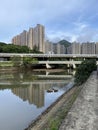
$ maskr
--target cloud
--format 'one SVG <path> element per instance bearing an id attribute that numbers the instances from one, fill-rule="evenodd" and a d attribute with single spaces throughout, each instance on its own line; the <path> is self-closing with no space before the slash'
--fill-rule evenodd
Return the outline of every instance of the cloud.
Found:
<path id="1" fill-rule="evenodd" d="M 97 42 L 95 41 L 98 40 L 97 35 L 98 37 L 97 33 L 98 35 L 98 30 L 96 30 L 91 28 L 87 28 L 86 31 L 84 29 L 79 36 L 78 35 L 77 41 L 82 42 L 93 41 Z M 97 39 L 96 40 L 96 38 L 97 38 Z"/>
<path id="2" fill-rule="evenodd" d="M 54 23 L 51 30 L 54 30 L 55 30 L 53 34 L 52 31 L 51 31 L 50 40 L 52 36 L 53 38 L 51 39 L 55 39 L 55 37 L 63 39 L 62 38 L 62 37 L 64 38 L 69 37 L 68 40 L 73 41 L 77 41 L 82 42 L 89 41 L 98 40 L 97 35 L 98 25 L 97 20 L 98 22 L 98 15 L 97 11 L 98 5 L 96 5 L 97 0 L 91 0 L 89 3 L 83 0 L 80 0 L 78 3 L 77 0 L 72 0 L 74 1 L 70 1 L 67 3 L 67 7 L 62 9 L 62 10 L 58 11 L 59 17 L 57 17 L 53 20 L 52 18 L 52 23 Z M 71 4 L 71 2 L 72 2 L 74 3 Z M 69 7 L 68 9 L 68 5 L 69 4 Z M 94 8 L 91 7 L 93 6 Z M 63 12 L 61 11 L 63 10 Z M 55 28 L 54 26 L 55 24 Z"/>
<path id="3" fill-rule="evenodd" d="M 83 41 L 83 39 L 85 40 L 90 39 L 88 40 L 96 39 L 97 41 L 97 33 L 96 35 L 98 28 L 98 12 L 97 14 L 98 7 L 97 0 L 90 0 L 89 2 L 84 0 L 36 0 L 3 0 L 0 5 L 0 41 L 2 40 L 6 41 L 10 41 L 12 36 L 16 35 L 21 32 L 25 29 L 28 30 L 31 26 L 33 27 L 38 23 L 45 25 L 46 31 L 46 35 L 52 39 L 60 39 L 65 38 L 71 41 L 76 40 Z"/>

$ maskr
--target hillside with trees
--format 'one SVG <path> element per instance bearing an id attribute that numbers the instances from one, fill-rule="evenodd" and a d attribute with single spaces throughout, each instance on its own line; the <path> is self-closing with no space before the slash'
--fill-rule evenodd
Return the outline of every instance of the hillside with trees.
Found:
<path id="1" fill-rule="evenodd" d="M 26 46 L 15 45 L 11 44 L 5 44 L 7 43 L 0 42 L 0 53 L 41 53 L 43 52 L 39 52 L 37 47 L 33 47 L 35 48 L 32 50 L 30 50 L 30 48 Z"/>
<path id="2" fill-rule="evenodd" d="M 71 42 L 70 42 L 66 40 L 62 40 L 57 43 L 64 45 L 65 47 L 65 48 L 71 45 Z"/>

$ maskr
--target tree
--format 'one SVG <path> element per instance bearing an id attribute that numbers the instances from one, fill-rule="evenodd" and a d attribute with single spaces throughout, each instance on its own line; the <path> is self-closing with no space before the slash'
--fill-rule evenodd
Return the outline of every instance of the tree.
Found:
<path id="1" fill-rule="evenodd" d="M 35 58 L 29 57 L 23 57 L 23 66 L 26 68 L 31 68 L 32 66 L 32 64 L 34 64 L 38 62 L 39 61 Z"/>
<path id="2" fill-rule="evenodd" d="M 97 66 L 96 65 L 96 60 L 94 59 L 88 59 L 90 60 L 86 60 L 82 62 L 76 70 L 75 79 L 75 83 L 79 85 L 85 82 L 90 75 L 92 71 L 96 70 Z"/>
<path id="3" fill-rule="evenodd" d="M 7 43 L 0 42 L 0 53 L 3 52 L 3 48 L 6 44 Z"/>
<path id="4" fill-rule="evenodd" d="M 2 46 L 2 52 L 7 53 L 29 53 L 30 51 L 30 49 L 26 46 L 22 46 L 10 44 L 5 44 L 7 45 Z"/>
<path id="5" fill-rule="evenodd" d="M 20 67 L 21 63 L 22 60 L 20 56 L 15 56 L 11 58 L 11 62 L 12 61 L 14 67 Z"/>

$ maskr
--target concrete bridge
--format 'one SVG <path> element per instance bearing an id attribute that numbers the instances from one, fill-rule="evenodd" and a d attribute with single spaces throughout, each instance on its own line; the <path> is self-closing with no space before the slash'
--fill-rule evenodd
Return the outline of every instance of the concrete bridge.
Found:
<path id="1" fill-rule="evenodd" d="M 75 70 L 76 66 L 77 65 L 81 64 L 82 61 L 75 61 L 71 60 L 73 61 L 39 61 L 38 64 L 45 64 L 46 66 L 46 68 L 51 68 L 51 64 L 65 64 L 69 67 L 71 64 Z M 97 66 L 98 65 L 98 61 L 96 61 Z"/>
<path id="2" fill-rule="evenodd" d="M 38 64 L 45 64 L 46 66 L 46 68 L 51 68 L 51 65 L 54 64 L 67 64 L 69 68 L 69 65 L 72 65 L 74 69 L 75 67 L 76 69 L 76 64 L 81 64 L 82 61 L 39 61 Z"/>
<path id="3" fill-rule="evenodd" d="M 13 57 L 17 56 L 24 57 L 34 57 L 39 58 L 39 57 L 43 58 L 47 58 L 51 57 L 56 58 L 98 58 L 98 54 L 41 54 L 27 53 L 0 53 L 0 58 L 9 57 Z"/>
<path id="4" fill-rule="evenodd" d="M 12 57 L 28 57 L 37 58 L 38 60 L 39 61 L 34 64 L 45 64 L 47 68 L 51 68 L 51 64 L 67 64 L 68 66 L 72 65 L 74 69 L 75 68 L 76 68 L 77 63 L 78 64 L 81 64 L 82 61 L 86 59 L 96 59 L 97 63 L 96 63 L 98 66 L 98 54 L 36 54 L 28 53 L 30 54 L 26 53 L 28 54 L 24 53 L 26 54 L 22 53 L 0 53 L 0 61 L 5 60 L 3 61 L 10 59 Z"/>

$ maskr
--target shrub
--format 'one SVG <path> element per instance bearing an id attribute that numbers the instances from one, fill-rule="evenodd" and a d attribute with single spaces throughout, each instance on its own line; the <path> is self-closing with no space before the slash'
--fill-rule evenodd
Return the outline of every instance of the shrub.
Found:
<path id="1" fill-rule="evenodd" d="M 79 85 L 85 82 L 90 75 L 92 71 L 96 70 L 97 66 L 96 65 L 96 60 L 94 59 L 88 59 L 90 60 L 86 59 L 88 60 L 83 61 L 76 70 L 75 78 L 75 82 L 78 86 Z"/>
<path id="2" fill-rule="evenodd" d="M 21 63 L 21 61 L 22 61 L 20 56 L 15 56 L 11 58 L 11 60 L 13 64 L 14 67 L 19 67 Z"/>

